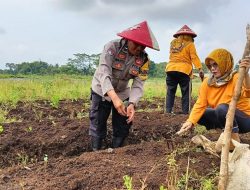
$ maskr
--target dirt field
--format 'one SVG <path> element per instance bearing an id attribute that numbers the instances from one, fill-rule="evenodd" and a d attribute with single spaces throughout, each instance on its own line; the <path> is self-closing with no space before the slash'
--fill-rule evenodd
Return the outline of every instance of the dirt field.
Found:
<path id="1" fill-rule="evenodd" d="M 216 183 L 216 174 L 218 174 L 220 159 L 214 156 L 204 152 L 203 148 L 198 148 L 190 143 L 190 138 L 195 135 L 194 133 L 184 137 L 179 137 L 174 134 L 180 128 L 181 124 L 188 117 L 184 115 L 163 114 L 163 100 L 156 99 L 152 102 L 142 101 L 140 104 L 133 127 L 126 146 L 116 149 L 109 149 L 112 135 L 110 130 L 102 151 L 91 152 L 88 131 L 89 124 L 88 115 L 89 104 L 88 100 L 68 101 L 61 101 L 58 108 L 53 108 L 48 101 L 38 101 L 34 103 L 24 103 L 20 102 L 16 107 L 9 110 L 8 116 L 9 120 L 15 118 L 15 122 L 1 124 L 5 130 L 0 134 L 0 190 L 74 190 L 91 189 L 96 190 L 127 189 L 124 185 L 124 181 L 123 177 L 126 175 L 132 178 L 132 185 L 133 189 L 160 189 L 160 186 L 169 187 L 173 185 L 179 189 L 185 189 L 185 181 L 188 181 L 188 189 L 200 189 L 202 185 L 202 179 L 215 179 L 212 183 Z M 215 133 L 208 133 L 205 135 L 215 141 L 219 134 Z M 180 111 L 180 100 L 177 99 L 175 111 Z"/>

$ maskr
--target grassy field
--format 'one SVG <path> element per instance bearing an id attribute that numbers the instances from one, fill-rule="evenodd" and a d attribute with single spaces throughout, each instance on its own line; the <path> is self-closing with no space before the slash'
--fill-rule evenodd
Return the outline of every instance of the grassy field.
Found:
<path id="1" fill-rule="evenodd" d="M 57 104 L 59 100 L 68 99 L 84 99 L 89 97 L 92 77 L 90 76 L 78 76 L 60 75 L 55 76 L 32 76 L 21 78 L 14 78 L 0 77 L 0 103 L 10 103 L 14 105 L 19 101 L 33 101 L 37 100 L 42 99 L 50 100 L 52 103 Z M 144 99 L 150 99 L 154 97 L 159 97 L 164 98 L 166 93 L 166 89 L 165 78 L 152 78 L 147 80 L 145 84 Z M 192 96 L 196 97 L 198 93 L 200 82 L 197 78 L 191 82 L 193 82 L 193 89 Z M 180 89 L 177 90 L 177 96 L 181 96 Z"/>
<path id="2" fill-rule="evenodd" d="M 148 99 L 152 98 L 153 97 L 159 97 L 164 98 L 166 95 L 166 85 L 165 78 L 150 78 L 152 79 L 148 79 L 145 84 L 145 90 L 143 98 Z M 197 79 L 192 80 L 192 95 L 193 97 L 197 97 L 199 89 L 200 83 L 201 85 L 200 79 L 197 78 Z M 177 91 L 176 96 L 181 96 L 181 92 L 179 86 L 178 87 Z"/>

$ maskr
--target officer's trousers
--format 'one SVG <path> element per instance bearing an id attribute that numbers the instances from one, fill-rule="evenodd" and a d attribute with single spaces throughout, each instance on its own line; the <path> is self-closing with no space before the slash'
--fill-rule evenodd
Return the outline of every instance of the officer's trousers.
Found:
<path id="1" fill-rule="evenodd" d="M 112 102 L 110 102 L 106 100 L 97 94 L 95 92 L 91 91 L 91 103 L 89 115 L 90 121 L 89 135 L 102 139 L 106 138 L 107 132 L 107 121 L 112 109 L 112 121 L 113 133 L 113 137 L 120 137 L 125 138 L 128 136 L 130 127 L 131 127 L 132 123 L 128 124 L 127 125 L 126 119 L 127 121 L 127 117 L 120 115 L 114 107 Z"/>

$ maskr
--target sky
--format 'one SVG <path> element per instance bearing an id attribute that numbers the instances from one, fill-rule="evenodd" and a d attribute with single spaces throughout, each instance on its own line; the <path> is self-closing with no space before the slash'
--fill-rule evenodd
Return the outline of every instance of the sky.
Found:
<path id="1" fill-rule="evenodd" d="M 19 64 L 23 62 L 44 61 L 50 64 L 57 64 L 61 65 L 66 64 L 69 58 L 73 58 L 76 53 L 96 54 L 101 53 L 104 45 L 111 40 L 120 38 L 115 34 L 146 20 L 157 40 L 161 50 L 157 51 L 145 48 L 149 55 L 150 59 L 157 63 L 162 62 L 167 62 L 169 55 L 169 45 L 175 33 L 186 23 L 198 36 L 195 39 L 196 50 L 202 62 L 213 49 L 220 48 L 228 49 L 233 55 L 236 62 L 240 59 L 243 53 L 246 41 L 246 25 L 250 23 L 250 0 L 0 0 L 0 69 L 5 69 L 5 63 L 12 63 Z"/>

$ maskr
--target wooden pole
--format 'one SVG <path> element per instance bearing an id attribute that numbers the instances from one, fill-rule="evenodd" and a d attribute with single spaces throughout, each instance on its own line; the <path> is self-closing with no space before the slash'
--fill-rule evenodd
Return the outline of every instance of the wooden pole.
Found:
<path id="1" fill-rule="evenodd" d="M 242 84 L 245 76 L 246 70 L 245 68 L 239 68 L 239 76 L 234 90 L 234 94 L 230 103 L 227 115 L 226 120 L 224 135 L 224 141 L 222 147 L 221 159 L 220 170 L 219 182 L 218 186 L 218 190 L 226 190 L 227 185 L 228 181 L 228 165 L 229 149 L 231 138 L 231 133 L 233 125 L 233 123 L 237 101 L 239 100 L 241 92 Z M 246 28 L 247 40 L 247 41 L 243 55 L 243 58 L 250 55 L 250 25 L 248 24 Z"/>

